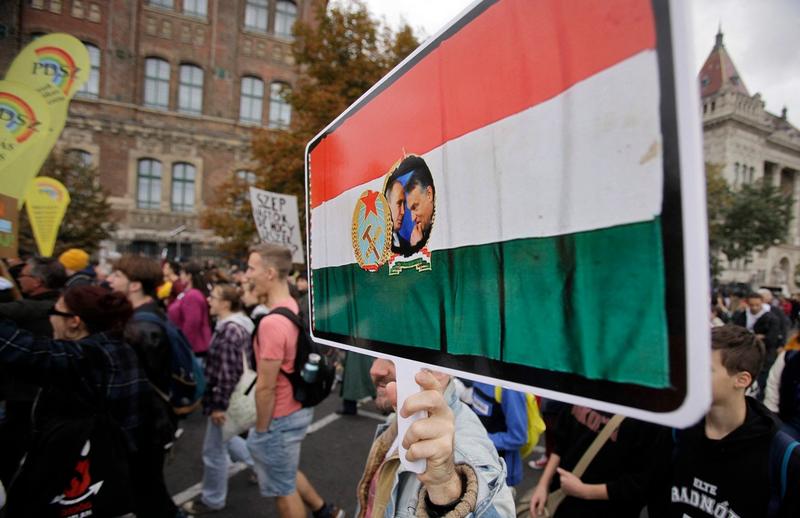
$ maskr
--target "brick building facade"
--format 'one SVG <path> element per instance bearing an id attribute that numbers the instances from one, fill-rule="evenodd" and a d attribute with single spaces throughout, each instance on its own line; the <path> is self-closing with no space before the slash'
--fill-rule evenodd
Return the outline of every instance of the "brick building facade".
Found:
<path id="1" fill-rule="evenodd" d="M 296 80 L 291 52 L 291 27 L 295 20 L 313 23 L 317 5 L 325 0 L 21 0 L 3 2 L 5 12 L 0 23 L 0 73 L 4 74 L 15 55 L 35 36 L 52 32 L 67 32 L 87 44 L 92 62 L 91 78 L 70 104 L 68 121 L 56 148 L 75 154 L 98 169 L 102 186 L 108 189 L 119 227 L 109 248 L 155 255 L 166 247 L 174 257 L 179 246 L 181 256 L 207 257 L 215 255 L 215 236 L 199 226 L 199 213 L 212 198 L 216 185 L 233 174 L 250 182 L 250 139 L 256 127 L 283 127 L 290 123 L 292 113 L 280 94 Z"/>
<path id="2" fill-rule="evenodd" d="M 723 176 L 734 189 L 762 178 L 794 196 L 793 220 L 784 243 L 770 248 L 761 254 L 753 254 L 752 261 L 722 262 L 725 270 L 720 281 L 725 282 L 741 282 L 757 286 L 764 285 L 778 287 L 792 293 L 800 290 L 800 131 L 788 121 L 785 107 L 780 116 L 765 111 L 765 104 L 759 93 L 750 94 L 726 49 L 721 31 L 716 37 L 716 41 L 699 74 L 703 114 L 704 158 L 706 162 L 721 165 Z"/>

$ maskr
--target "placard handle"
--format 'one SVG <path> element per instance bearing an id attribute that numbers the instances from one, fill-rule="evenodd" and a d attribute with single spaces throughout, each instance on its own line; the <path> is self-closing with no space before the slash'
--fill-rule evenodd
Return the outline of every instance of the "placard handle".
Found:
<path id="1" fill-rule="evenodd" d="M 416 421 L 427 417 L 427 412 L 418 412 L 407 418 L 401 417 L 399 411 L 401 409 L 406 398 L 420 391 L 420 386 L 416 383 L 415 378 L 416 374 L 422 370 L 421 365 L 407 360 L 399 359 L 394 359 L 395 365 L 397 389 L 397 408 L 399 447 L 399 455 L 402 467 L 407 470 L 417 474 L 423 473 L 426 469 L 426 461 L 423 459 L 412 462 L 406 459 L 406 454 L 407 450 L 402 446 L 402 439 L 405 435 L 409 427 Z"/>

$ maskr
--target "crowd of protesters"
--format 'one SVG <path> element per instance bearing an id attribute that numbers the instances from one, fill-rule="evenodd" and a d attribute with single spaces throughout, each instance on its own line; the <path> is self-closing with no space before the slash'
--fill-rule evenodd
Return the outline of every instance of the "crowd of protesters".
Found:
<path id="1" fill-rule="evenodd" d="M 127 254 L 108 265 L 92 265 L 88 252 L 73 248 L 56 257 L 3 262 L 0 280 L 0 500 L 7 516 L 106 516 L 172 517 L 213 513 L 226 506 L 229 462 L 244 462 L 261 496 L 275 498 L 280 517 L 344 518 L 344 511 L 321 496 L 298 466 L 300 447 L 314 412 L 298 403 L 286 373 L 292 369 L 300 329 L 277 310 L 284 307 L 307 323 L 307 279 L 294 270 L 288 250 L 268 245 L 253 250 L 240 264 L 223 268 L 210 263 L 163 261 Z M 796 332 L 800 302 L 761 290 L 734 297 L 716 296 L 711 308 L 712 404 L 706 416 L 692 428 L 673 430 L 579 406 L 532 400 L 524 394 L 481 383 L 462 383 L 443 374 L 421 374 L 417 381 L 424 390 L 406 401 L 404 416 L 425 408 L 429 416 L 400 439 L 393 419 L 379 429 L 358 488 L 359 517 L 414 516 L 514 516 L 513 488 L 521 482 L 526 464 L 542 473 L 532 493 L 515 496 L 530 515 L 638 517 L 646 506 L 649 516 L 798 516 L 800 504 L 800 428 L 800 343 Z M 178 509 L 166 489 L 163 465 L 185 415 L 170 402 L 172 376 L 171 329 L 180 330 L 202 365 L 206 384 L 200 404 L 207 423 L 201 452 L 204 467 L 201 494 Z M 360 398 L 371 397 L 389 414 L 396 405 L 392 362 L 347 354 L 341 414 L 356 415 Z M 224 427 L 232 395 L 246 371 L 255 372 L 256 423 L 246 434 L 229 436 Z M 409 448 L 409 455 L 428 460 L 428 470 L 419 478 L 403 472 L 398 459 L 400 442 L 436 443 L 436 447 Z M 525 460 L 540 433 L 544 447 L 540 456 Z"/>

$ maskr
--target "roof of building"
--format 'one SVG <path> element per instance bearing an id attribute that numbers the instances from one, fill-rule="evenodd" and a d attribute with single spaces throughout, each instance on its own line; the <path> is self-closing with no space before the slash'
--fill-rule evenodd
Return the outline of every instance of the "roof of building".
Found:
<path id="1" fill-rule="evenodd" d="M 720 28 L 716 36 L 715 44 L 713 48 L 702 67 L 699 74 L 699 78 L 701 87 L 701 96 L 706 97 L 715 94 L 724 89 L 731 89 L 748 96 L 750 95 L 723 43 L 723 34 Z"/>

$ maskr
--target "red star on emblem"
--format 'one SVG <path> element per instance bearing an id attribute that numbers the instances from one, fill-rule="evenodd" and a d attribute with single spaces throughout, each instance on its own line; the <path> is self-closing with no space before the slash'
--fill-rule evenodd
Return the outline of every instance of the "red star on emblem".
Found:
<path id="1" fill-rule="evenodd" d="M 359 199 L 365 206 L 365 219 L 369 216 L 370 212 L 377 216 L 377 210 L 376 205 L 377 197 L 379 193 L 376 191 L 368 191 Z"/>

